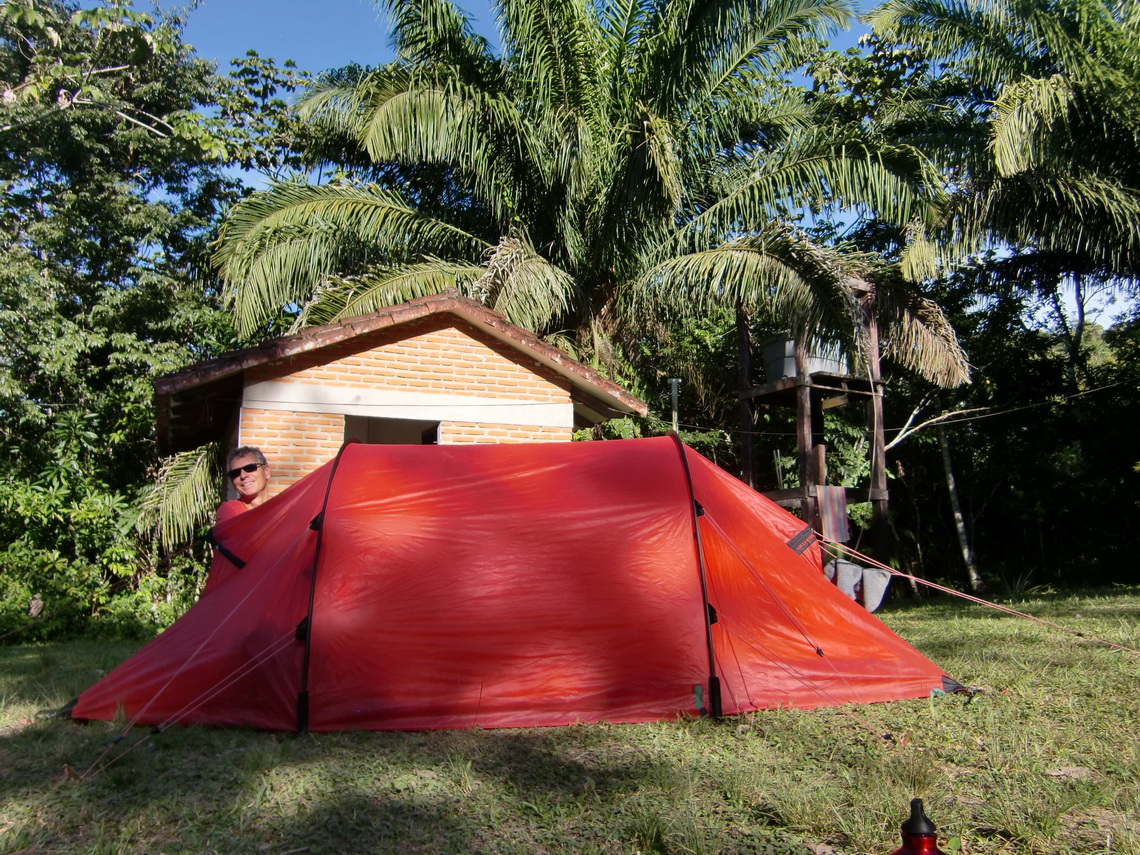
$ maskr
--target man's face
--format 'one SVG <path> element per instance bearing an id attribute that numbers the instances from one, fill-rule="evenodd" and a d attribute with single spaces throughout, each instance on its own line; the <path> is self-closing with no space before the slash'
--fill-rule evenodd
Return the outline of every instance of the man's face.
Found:
<path id="1" fill-rule="evenodd" d="M 268 465 L 258 467 L 251 472 L 242 471 L 232 481 L 237 492 L 245 500 L 253 499 L 266 489 L 269 476 Z M 242 455 L 233 459 L 230 464 L 230 469 L 236 469 L 258 463 L 257 459 L 251 455 Z"/>

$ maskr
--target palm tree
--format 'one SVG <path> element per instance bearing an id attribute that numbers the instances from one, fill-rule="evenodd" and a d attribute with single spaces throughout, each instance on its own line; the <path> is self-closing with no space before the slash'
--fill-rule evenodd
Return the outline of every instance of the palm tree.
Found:
<path id="1" fill-rule="evenodd" d="M 1049 291 L 1064 277 L 1079 284 L 1083 277 L 1133 287 L 1140 281 L 1140 106 L 1134 94 L 1140 90 L 1140 6 L 1130 0 L 889 0 L 869 16 L 878 36 L 915 46 L 942 71 L 938 82 L 947 94 L 928 115 L 958 117 L 957 130 L 969 126 L 948 151 L 957 188 L 943 224 L 960 247 L 975 248 L 984 239 L 1030 257 L 1017 262 L 1020 269 L 1034 268 L 1037 282 Z"/>
<path id="2" fill-rule="evenodd" d="M 300 108 L 331 145 L 344 147 L 339 178 L 322 184 L 282 183 L 249 198 L 230 212 L 215 257 L 231 289 L 237 324 L 251 336 L 286 305 L 300 306 L 299 324 L 326 322 L 454 286 L 522 325 L 585 351 L 601 363 L 655 311 L 698 312 L 712 304 L 743 306 L 791 321 L 807 337 L 843 340 L 852 353 L 860 348 L 853 280 L 871 276 L 869 259 L 812 242 L 789 224 L 790 212 L 839 206 L 869 211 L 901 229 L 915 222 L 932 222 L 939 198 L 934 172 L 916 149 L 866 137 L 856 126 L 829 126 L 784 75 L 801 65 L 823 33 L 850 20 L 850 0 L 599 0 L 500 0 L 494 5 L 501 34 L 502 56 L 471 30 L 468 18 L 447 0 L 388 1 L 398 59 L 369 73 L 332 76 L 308 94 Z M 898 356 L 940 382 L 963 382 L 966 364 L 951 333 L 940 327 Z"/>

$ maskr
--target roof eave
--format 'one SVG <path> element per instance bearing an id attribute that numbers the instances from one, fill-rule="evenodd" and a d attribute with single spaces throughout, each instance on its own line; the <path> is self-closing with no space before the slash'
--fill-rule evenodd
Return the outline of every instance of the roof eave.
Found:
<path id="1" fill-rule="evenodd" d="M 645 415 L 648 409 L 646 404 L 616 384 L 480 304 L 451 291 L 414 300 L 368 315 L 360 316 L 327 326 L 310 328 L 291 336 L 281 337 L 260 345 L 226 354 L 154 380 L 155 393 L 159 398 L 213 382 L 260 365 L 320 349 L 351 338 L 438 314 L 452 314 L 530 357 L 568 382 L 580 403 L 599 415 L 599 421 L 622 415 Z"/>

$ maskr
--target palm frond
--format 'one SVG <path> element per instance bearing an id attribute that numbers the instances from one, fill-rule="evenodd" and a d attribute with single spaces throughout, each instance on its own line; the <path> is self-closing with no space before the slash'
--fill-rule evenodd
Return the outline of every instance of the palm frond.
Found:
<path id="1" fill-rule="evenodd" d="M 357 140 L 364 136 L 368 118 L 379 106 L 407 89 L 410 79 L 410 69 L 400 65 L 388 65 L 351 80 L 332 80 L 320 79 L 309 87 L 299 102 L 297 108 L 299 117 L 321 129 Z"/>
<path id="2" fill-rule="evenodd" d="M 549 146 L 544 143 L 551 131 L 521 112 L 515 97 L 494 87 L 470 84 L 449 68 L 434 65 L 377 86 L 373 97 L 361 96 L 358 142 L 374 163 L 443 164 L 455 171 L 457 179 L 468 183 L 475 197 L 482 202 L 501 226 L 506 227 L 517 206 L 517 196 L 521 187 L 542 187 L 550 182 Z"/>
<path id="3" fill-rule="evenodd" d="M 517 68 L 525 69 L 527 99 L 546 105 L 557 112 L 583 112 L 589 108 L 594 89 L 599 83 L 598 59 L 602 51 L 601 35 L 591 8 L 584 0 L 515 0 L 500 5 L 503 50 Z"/>
<path id="4" fill-rule="evenodd" d="M 222 481 L 219 447 L 214 442 L 192 450 L 176 454 L 164 461 L 154 482 L 142 494 L 136 528 L 144 536 L 152 540 L 164 551 L 171 551 L 191 541 L 197 531 L 210 521 L 220 499 L 219 485 Z"/>
<path id="5" fill-rule="evenodd" d="M 486 71 L 494 62 L 490 43 L 482 36 L 475 33 L 469 14 L 447 0 L 381 0 L 384 9 L 392 19 L 394 46 L 401 62 L 413 64 L 438 61 L 440 57 L 446 57 L 449 64 L 468 75 L 477 75 Z"/>
<path id="6" fill-rule="evenodd" d="M 1067 78 L 1062 75 L 1053 75 L 1043 79 L 1025 77 L 1005 87 L 996 102 L 990 149 L 999 174 L 1005 176 L 1028 170 L 1042 162 L 1042 146 L 1049 146 L 1049 132 L 1071 133 L 1068 120 L 1070 112 L 1074 106 L 1074 93 Z"/>
<path id="7" fill-rule="evenodd" d="M 471 285 L 470 292 L 472 296 L 518 325 L 541 334 L 556 329 L 559 322 L 581 306 L 582 298 L 574 278 L 537 253 L 523 235 L 517 234 L 503 238 L 489 255 L 483 275 Z"/>
<path id="8" fill-rule="evenodd" d="M 911 147 L 885 147 L 875 152 L 856 141 L 838 145 L 805 135 L 796 139 L 788 152 L 760 160 L 752 170 L 740 170 L 736 186 L 692 217 L 683 233 L 696 240 L 744 232 L 754 223 L 780 218 L 785 211 L 807 206 L 858 211 L 898 225 L 901 231 L 916 219 L 933 223 L 940 211 L 942 198 L 932 164 Z"/>
<path id="9" fill-rule="evenodd" d="M 332 277 L 318 289 L 304 306 L 294 324 L 293 332 L 308 326 L 329 324 L 372 312 L 417 298 L 440 293 L 449 289 L 470 290 L 470 286 L 483 273 L 483 268 L 476 264 L 429 258 L 417 263 L 401 265 L 375 265 L 358 275 L 345 277 Z"/>
<path id="10" fill-rule="evenodd" d="M 1025 4 L 1018 8 L 1006 0 L 887 0 L 868 14 L 867 19 L 876 35 L 889 40 L 915 45 L 928 55 L 956 63 L 981 86 L 994 90 L 1007 78 L 1024 74 L 1038 74 L 1048 70 L 1040 64 L 1041 41 L 1026 15 L 1019 13 L 1027 11 Z"/>
<path id="11" fill-rule="evenodd" d="M 955 331 L 937 304 L 916 291 L 913 286 L 897 278 L 875 277 L 874 294 L 883 357 L 895 361 L 941 387 L 952 388 L 969 382 L 970 374 L 968 361 L 958 342 Z"/>
<path id="12" fill-rule="evenodd" d="M 724 305 L 743 305 L 756 315 L 781 324 L 789 324 L 812 343 L 842 342 L 848 354 L 860 349 L 855 334 L 856 302 L 849 283 L 867 270 L 843 252 L 819 246 L 794 229 L 770 222 L 763 232 L 727 242 L 712 249 L 667 257 L 651 268 L 637 284 L 635 300 L 643 313 L 655 303 L 681 315 L 707 312 Z"/>
<path id="13" fill-rule="evenodd" d="M 279 184 L 236 205 L 224 222 L 215 262 L 230 287 L 230 297 L 240 333 L 247 336 L 284 304 L 304 304 L 327 278 L 388 260 L 401 260 L 418 255 L 448 255 L 461 258 L 479 257 L 487 246 L 483 241 L 447 223 L 425 216 L 395 193 L 373 186 Z"/>
<path id="14" fill-rule="evenodd" d="M 987 238 L 1013 246 L 1026 246 L 1085 258 L 1086 271 L 1109 277 L 1136 277 L 1140 272 L 1140 189 L 1133 189 L 1097 174 L 1028 172 L 1017 174 L 988 185 L 973 188 L 974 192 L 957 194 L 948 210 L 949 219 L 945 227 L 965 248 L 973 250 L 985 245 Z"/>

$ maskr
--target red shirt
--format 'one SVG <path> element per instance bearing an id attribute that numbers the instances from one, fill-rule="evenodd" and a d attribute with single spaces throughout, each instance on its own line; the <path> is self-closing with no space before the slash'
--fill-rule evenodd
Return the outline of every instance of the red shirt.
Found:
<path id="1" fill-rule="evenodd" d="M 218 585 L 238 572 L 239 568 L 227 559 L 222 553 L 215 549 L 206 582 L 203 591 L 203 596 Z M 218 508 L 216 514 L 216 525 L 250 510 L 250 506 L 239 499 L 233 499 L 222 503 Z"/>
<path id="2" fill-rule="evenodd" d="M 222 503 L 218 508 L 216 514 L 216 523 L 220 523 L 226 520 L 236 516 L 250 509 L 249 505 L 239 499 L 233 499 Z"/>

